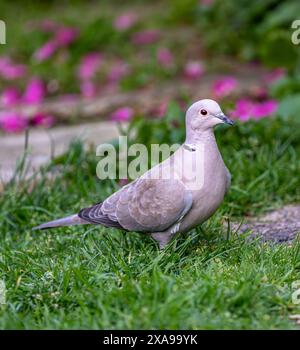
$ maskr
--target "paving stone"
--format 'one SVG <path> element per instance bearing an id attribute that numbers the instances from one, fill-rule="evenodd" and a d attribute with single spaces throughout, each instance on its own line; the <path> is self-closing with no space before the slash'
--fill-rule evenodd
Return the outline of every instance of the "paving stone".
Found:
<path id="1" fill-rule="evenodd" d="M 116 138 L 119 134 L 116 123 L 112 122 L 100 122 L 96 123 L 89 123 L 72 126 L 57 127 L 49 130 L 41 129 L 30 130 L 28 142 L 28 157 L 26 158 L 29 166 L 29 173 L 37 169 L 42 165 L 47 163 L 53 156 L 57 156 L 64 153 L 72 140 L 80 138 L 86 145 L 91 144 L 98 145 L 109 141 Z M 4 182 L 6 182 L 13 176 L 17 161 L 22 158 L 25 147 L 25 134 L 17 134 L 15 135 L 5 135 L 0 137 L 0 179 Z"/>
<path id="2" fill-rule="evenodd" d="M 298 233 L 300 237 L 300 205 L 288 205 L 268 213 L 260 217 L 252 218 L 246 222 L 238 229 L 239 225 L 237 222 L 232 225 L 233 230 L 239 229 L 238 230 L 239 233 L 243 233 L 247 231 L 251 232 L 251 237 L 261 237 L 265 241 L 272 241 L 278 243 L 286 242 L 291 243 L 295 239 Z"/>

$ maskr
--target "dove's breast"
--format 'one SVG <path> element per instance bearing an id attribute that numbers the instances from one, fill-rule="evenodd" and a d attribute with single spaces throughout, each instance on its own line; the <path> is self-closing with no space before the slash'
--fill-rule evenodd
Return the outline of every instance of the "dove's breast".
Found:
<path id="1" fill-rule="evenodd" d="M 228 188 L 230 181 L 230 175 L 224 163 L 216 143 L 209 145 L 205 145 L 203 152 L 197 155 L 201 157 L 197 170 L 196 183 L 192 183 L 190 180 L 185 183 L 187 187 L 191 190 L 193 198 L 193 204 L 191 210 L 183 219 L 181 227 L 181 232 L 185 232 L 205 221 L 207 219 L 215 212 L 220 205 Z"/>

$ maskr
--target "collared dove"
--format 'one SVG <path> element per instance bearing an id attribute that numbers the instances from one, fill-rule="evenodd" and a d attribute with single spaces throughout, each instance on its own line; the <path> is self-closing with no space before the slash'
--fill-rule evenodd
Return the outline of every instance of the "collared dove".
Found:
<path id="1" fill-rule="evenodd" d="M 128 231 L 133 231 L 147 233 L 159 243 L 160 250 L 164 248 L 176 234 L 187 232 L 208 219 L 219 207 L 230 185 L 231 177 L 218 149 L 213 130 L 215 125 L 223 123 L 233 125 L 232 120 L 225 116 L 217 102 L 209 99 L 203 99 L 191 105 L 186 113 L 186 139 L 183 145 L 170 157 L 127 185 L 123 187 L 101 202 L 90 207 L 83 209 L 77 214 L 43 224 L 33 229 L 41 229 L 82 224 L 96 224 Z"/>

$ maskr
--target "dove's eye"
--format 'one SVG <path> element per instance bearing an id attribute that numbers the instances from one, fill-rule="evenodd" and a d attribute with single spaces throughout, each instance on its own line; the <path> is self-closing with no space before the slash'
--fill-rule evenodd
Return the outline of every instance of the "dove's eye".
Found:
<path id="1" fill-rule="evenodd" d="M 203 109 L 199 112 L 203 115 L 207 115 L 207 110 Z"/>

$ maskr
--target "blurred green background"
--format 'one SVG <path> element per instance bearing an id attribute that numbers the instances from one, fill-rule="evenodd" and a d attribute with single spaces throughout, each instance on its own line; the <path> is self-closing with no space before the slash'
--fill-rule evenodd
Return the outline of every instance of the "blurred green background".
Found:
<path id="1" fill-rule="evenodd" d="M 190 100 L 206 97 L 216 97 L 220 100 L 225 96 L 217 96 L 211 86 L 221 78 L 231 76 L 241 84 L 231 94 L 228 105 L 233 108 L 238 98 L 263 99 L 270 97 L 280 102 L 279 115 L 294 116 L 299 106 L 299 46 L 292 43 L 291 37 L 295 29 L 290 28 L 300 9 L 298 0 L 239 1 L 235 0 L 221 1 L 206 0 L 170 1 L 81 1 L 69 1 L 1 1 L 0 12 L 7 28 L 7 44 L 0 46 L 2 61 L 9 58 L 12 67 L 0 67 L 0 87 L 3 92 L 1 112 L 10 112 L 10 107 L 24 103 L 24 94 L 30 90 L 30 81 L 34 78 L 39 80 L 44 87 L 38 102 L 60 97 L 68 101 L 73 99 L 102 98 L 120 93 L 145 91 L 166 86 L 173 87 L 168 94 L 168 100 L 151 101 L 146 109 L 134 108 L 133 114 L 155 115 L 152 109 L 171 100 L 180 101 L 183 109 Z M 90 76 L 84 79 L 79 71 L 90 65 Z M 53 110 L 53 123 L 62 123 L 61 116 Z M 22 65 L 25 71 L 14 75 L 10 72 Z M 250 91 L 244 89 L 250 76 L 253 80 Z M 63 122 L 74 120 L 74 115 L 69 115 Z M 93 59 L 87 60 L 89 55 L 100 56 Z M 96 114 L 92 117 L 102 117 L 103 112 Z M 14 103 L 4 103 L 12 98 Z M 33 118 L 24 112 L 24 117 Z M 10 96 L 18 95 L 19 99 Z"/>

